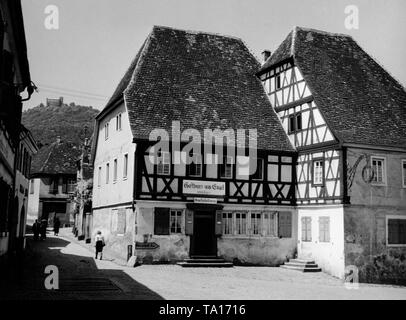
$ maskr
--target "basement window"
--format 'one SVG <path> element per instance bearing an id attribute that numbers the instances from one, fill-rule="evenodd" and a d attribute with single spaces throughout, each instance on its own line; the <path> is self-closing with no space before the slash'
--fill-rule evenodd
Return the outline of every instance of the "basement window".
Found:
<path id="1" fill-rule="evenodd" d="M 387 237 L 387 246 L 406 246 L 406 216 L 387 216 L 386 220 L 387 224 L 386 223 Z"/>

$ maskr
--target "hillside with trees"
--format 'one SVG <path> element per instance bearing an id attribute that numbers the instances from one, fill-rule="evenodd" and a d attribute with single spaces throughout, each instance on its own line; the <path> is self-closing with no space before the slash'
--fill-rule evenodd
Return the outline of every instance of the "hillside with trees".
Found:
<path id="1" fill-rule="evenodd" d="M 93 132 L 94 120 L 99 111 L 91 107 L 76 105 L 73 103 L 68 104 L 63 104 L 60 106 L 46 106 L 42 104 L 36 107 L 24 111 L 22 115 L 22 122 L 32 133 L 39 147 L 53 143 L 59 135 L 62 142 L 69 142 L 77 145 L 82 144 L 85 138 L 90 138 Z"/>

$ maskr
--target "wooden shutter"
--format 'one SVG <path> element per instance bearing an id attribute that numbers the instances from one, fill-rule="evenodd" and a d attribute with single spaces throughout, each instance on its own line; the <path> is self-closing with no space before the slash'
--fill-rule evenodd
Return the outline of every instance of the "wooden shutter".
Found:
<path id="1" fill-rule="evenodd" d="M 154 234 L 157 235 L 168 235 L 170 234 L 169 230 L 170 224 L 170 209 L 168 208 L 155 208 L 154 225 Z"/>
<path id="2" fill-rule="evenodd" d="M 325 230 L 326 236 L 325 238 L 326 242 L 330 242 L 330 218 L 328 217 L 326 217 L 325 222 Z"/>
<path id="3" fill-rule="evenodd" d="M 222 212 L 221 210 L 217 210 L 215 214 L 216 214 L 215 221 L 215 235 L 222 235 Z"/>
<path id="4" fill-rule="evenodd" d="M 302 234 L 301 239 L 302 241 L 306 241 L 307 239 L 307 230 L 306 217 L 302 217 L 301 220 L 301 230 Z"/>
<path id="5" fill-rule="evenodd" d="M 291 212 L 279 212 L 278 215 L 278 221 L 279 237 L 284 238 L 290 238 L 292 235 L 291 228 L 292 230 L 292 217 Z"/>
<path id="6" fill-rule="evenodd" d="M 194 220 L 193 211 L 189 209 L 186 209 L 185 214 L 185 234 L 188 235 L 193 235 Z"/>

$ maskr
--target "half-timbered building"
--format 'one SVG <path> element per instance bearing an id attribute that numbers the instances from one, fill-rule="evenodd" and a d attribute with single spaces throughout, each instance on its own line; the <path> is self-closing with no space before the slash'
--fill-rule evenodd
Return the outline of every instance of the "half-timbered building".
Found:
<path id="1" fill-rule="evenodd" d="M 338 277 L 344 276 L 346 266 L 356 265 L 362 281 L 375 281 L 385 274 L 385 266 L 395 267 L 403 264 L 395 258 L 405 253 L 406 243 L 406 191 L 405 187 L 406 129 L 406 94 L 404 88 L 392 77 L 349 36 L 295 27 L 272 55 L 267 58 L 257 75 L 261 79 L 273 107 L 278 114 L 285 131 L 298 153 L 296 197 L 298 213 L 298 256 L 302 258 L 315 260 L 326 271 Z"/>
<path id="2" fill-rule="evenodd" d="M 154 27 L 128 69 L 109 102 L 97 118 L 92 156 L 94 169 L 93 212 L 93 232 L 102 231 L 110 248 L 126 257 L 128 245 L 133 245 L 133 253 L 139 262 L 178 261 L 190 257 L 221 257 L 232 262 L 277 265 L 295 255 L 297 234 L 295 203 L 295 172 L 296 154 L 267 98 L 260 82 L 255 75 L 260 66 L 241 39 L 215 34 L 179 30 L 163 27 Z M 248 151 L 240 152 L 242 145 L 230 144 L 235 154 L 221 153 L 213 145 L 206 153 L 207 141 L 199 144 L 201 151 L 185 150 L 188 140 L 179 139 L 187 129 L 203 137 L 205 129 L 231 131 L 256 129 L 258 153 L 254 158 Z M 150 151 L 157 142 L 149 136 L 157 128 L 169 133 L 169 148 L 157 154 L 156 161 L 150 159 Z M 246 167 L 255 166 L 256 170 L 250 172 L 239 167 L 244 161 Z M 192 164 L 175 160 L 186 158 L 188 154 L 193 160 Z"/>

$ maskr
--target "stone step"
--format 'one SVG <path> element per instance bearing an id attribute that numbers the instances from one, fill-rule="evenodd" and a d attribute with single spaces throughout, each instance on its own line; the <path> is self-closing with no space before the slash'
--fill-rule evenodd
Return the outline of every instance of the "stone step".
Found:
<path id="1" fill-rule="evenodd" d="M 227 262 L 223 259 L 221 258 L 192 258 L 188 259 L 184 259 L 184 262 L 193 263 L 218 263 Z"/>
<path id="2" fill-rule="evenodd" d="M 305 272 L 321 272 L 321 268 L 317 267 L 319 266 L 313 267 L 296 266 L 288 265 L 285 264 L 280 266 L 282 268 L 293 270 L 295 270 Z"/>
<path id="3" fill-rule="evenodd" d="M 313 260 L 307 259 L 303 259 L 298 258 L 294 259 L 290 259 L 289 262 L 302 263 L 311 264 L 315 264 L 315 261 Z"/>
<path id="4" fill-rule="evenodd" d="M 318 267 L 318 265 L 314 263 L 303 263 L 293 262 L 289 261 L 289 262 L 284 263 L 284 265 L 294 266 L 306 268 L 307 267 Z"/>
<path id="5" fill-rule="evenodd" d="M 191 254 L 190 259 L 219 259 L 218 256 L 214 255 L 192 255 Z"/>
<path id="6" fill-rule="evenodd" d="M 233 267 L 233 264 L 229 262 L 179 262 L 177 264 L 183 267 Z"/>

